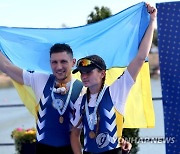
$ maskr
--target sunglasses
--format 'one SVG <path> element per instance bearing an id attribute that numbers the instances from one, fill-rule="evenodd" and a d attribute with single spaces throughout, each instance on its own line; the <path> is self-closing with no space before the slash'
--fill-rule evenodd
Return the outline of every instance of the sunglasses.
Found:
<path id="1" fill-rule="evenodd" d="M 93 64 L 98 68 L 102 70 L 104 69 L 93 61 L 88 59 L 81 59 L 77 61 L 77 67 L 81 66 L 86 67 L 91 65 L 92 64 Z"/>

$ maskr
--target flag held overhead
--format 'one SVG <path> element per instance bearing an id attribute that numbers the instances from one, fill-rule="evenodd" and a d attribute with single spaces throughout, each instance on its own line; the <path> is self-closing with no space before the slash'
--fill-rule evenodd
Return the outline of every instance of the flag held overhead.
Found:
<path id="1" fill-rule="evenodd" d="M 70 45 L 73 50 L 75 59 L 79 59 L 89 55 L 96 54 L 100 56 L 105 60 L 107 67 L 107 76 L 106 83 L 109 84 L 113 82 L 123 71 L 137 54 L 139 45 L 149 23 L 149 16 L 146 9 L 145 3 L 139 3 L 108 18 L 96 23 L 78 27 L 70 28 L 61 28 L 57 29 L 49 28 L 20 28 L 0 27 L 0 50 L 10 59 L 12 63 L 23 69 L 51 73 L 51 69 L 49 63 L 50 58 L 49 54 L 49 50 L 52 45 L 56 43 L 66 43 Z M 138 76 L 136 83 L 133 87 L 129 95 L 126 106 L 124 127 L 133 128 L 145 128 L 154 126 L 154 113 L 151 94 L 148 62 L 145 62 Z M 29 89 L 18 86 L 18 83 L 15 83 L 17 89 L 23 98 L 25 93 L 29 98 L 23 99 L 27 106 L 34 105 L 30 107 L 31 112 L 35 113 L 35 103 L 32 103 L 35 99 L 32 93 L 28 96 Z"/>

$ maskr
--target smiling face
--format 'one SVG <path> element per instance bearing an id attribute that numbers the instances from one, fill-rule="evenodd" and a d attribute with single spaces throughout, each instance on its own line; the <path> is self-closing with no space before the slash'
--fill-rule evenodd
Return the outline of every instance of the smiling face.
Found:
<path id="1" fill-rule="evenodd" d="M 101 87 L 102 81 L 102 80 L 105 76 L 105 70 L 99 70 L 96 68 L 89 72 L 81 72 L 80 70 L 81 75 L 81 79 L 83 83 L 84 86 L 89 88 L 91 92 L 92 89 L 94 92 L 98 92 L 99 88 Z"/>
<path id="2" fill-rule="evenodd" d="M 71 79 L 71 70 L 75 63 L 75 59 L 74 59 L 68 54 L 65 51 L 63 52 L 52 53 L 50 58 L 50 62 L 52 71 L 55 76 L 57 81 L 62 83 L 66 83 L 70 81 Z"/>

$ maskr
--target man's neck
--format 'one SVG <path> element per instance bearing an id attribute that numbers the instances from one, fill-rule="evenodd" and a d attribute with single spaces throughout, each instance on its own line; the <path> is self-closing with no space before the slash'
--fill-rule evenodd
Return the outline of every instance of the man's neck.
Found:
<path id="1" fill-rule="evenodd" d="M 56 79 L 56 82 L 60 84 L 66 84 L 71 81 L 72 78 L 71 77 L 67 78 L 69 77 L 66 78 L 61 80 Z"/>

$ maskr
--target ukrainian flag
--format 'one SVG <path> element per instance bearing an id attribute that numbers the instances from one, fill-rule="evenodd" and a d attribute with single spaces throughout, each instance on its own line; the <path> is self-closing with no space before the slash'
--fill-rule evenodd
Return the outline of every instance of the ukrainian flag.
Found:
<path id="1" fill-rule="evenodd" d="M 78 27 L 70 28 L 50 29 L 52 28 L 20 28 L 0 27 L 0 49 L 12 62 L 14 64 L 22 68 L 22 69 L 39 71 L 48 73 L 52 73 L 49 62 L 49 50 L 52 45 L 56 43 L 66 43 L 70 45 L 74 52 L 74 57 L 78 59 L 87 55 L 96 54 L 102 57 L 105 61 L 107 65 L 107 78 L 106 83 L 109 84 L 113 82 L 124 71 L 128 65 L 136 55 L 138 51 L 138 47 L 149 23 L 149 17 L 144 3 L 140 3 L 127 9 L 126 9 L 111 17 L 96 23 Z M 124 127 L 129 128 L 145 128 L 154 126 L 154 113 L 151 94 L 148 62 L 145 62 L 137 78 L 137 80 L 130 93 L 128 98 L 125 113 L 125 120 Z M 36 103 L 34 94 L 30 88 L 15 82 L 13 82 L 22 100 L 30 111 L 35 115 L 36 111 L 35 107 Z"/>

